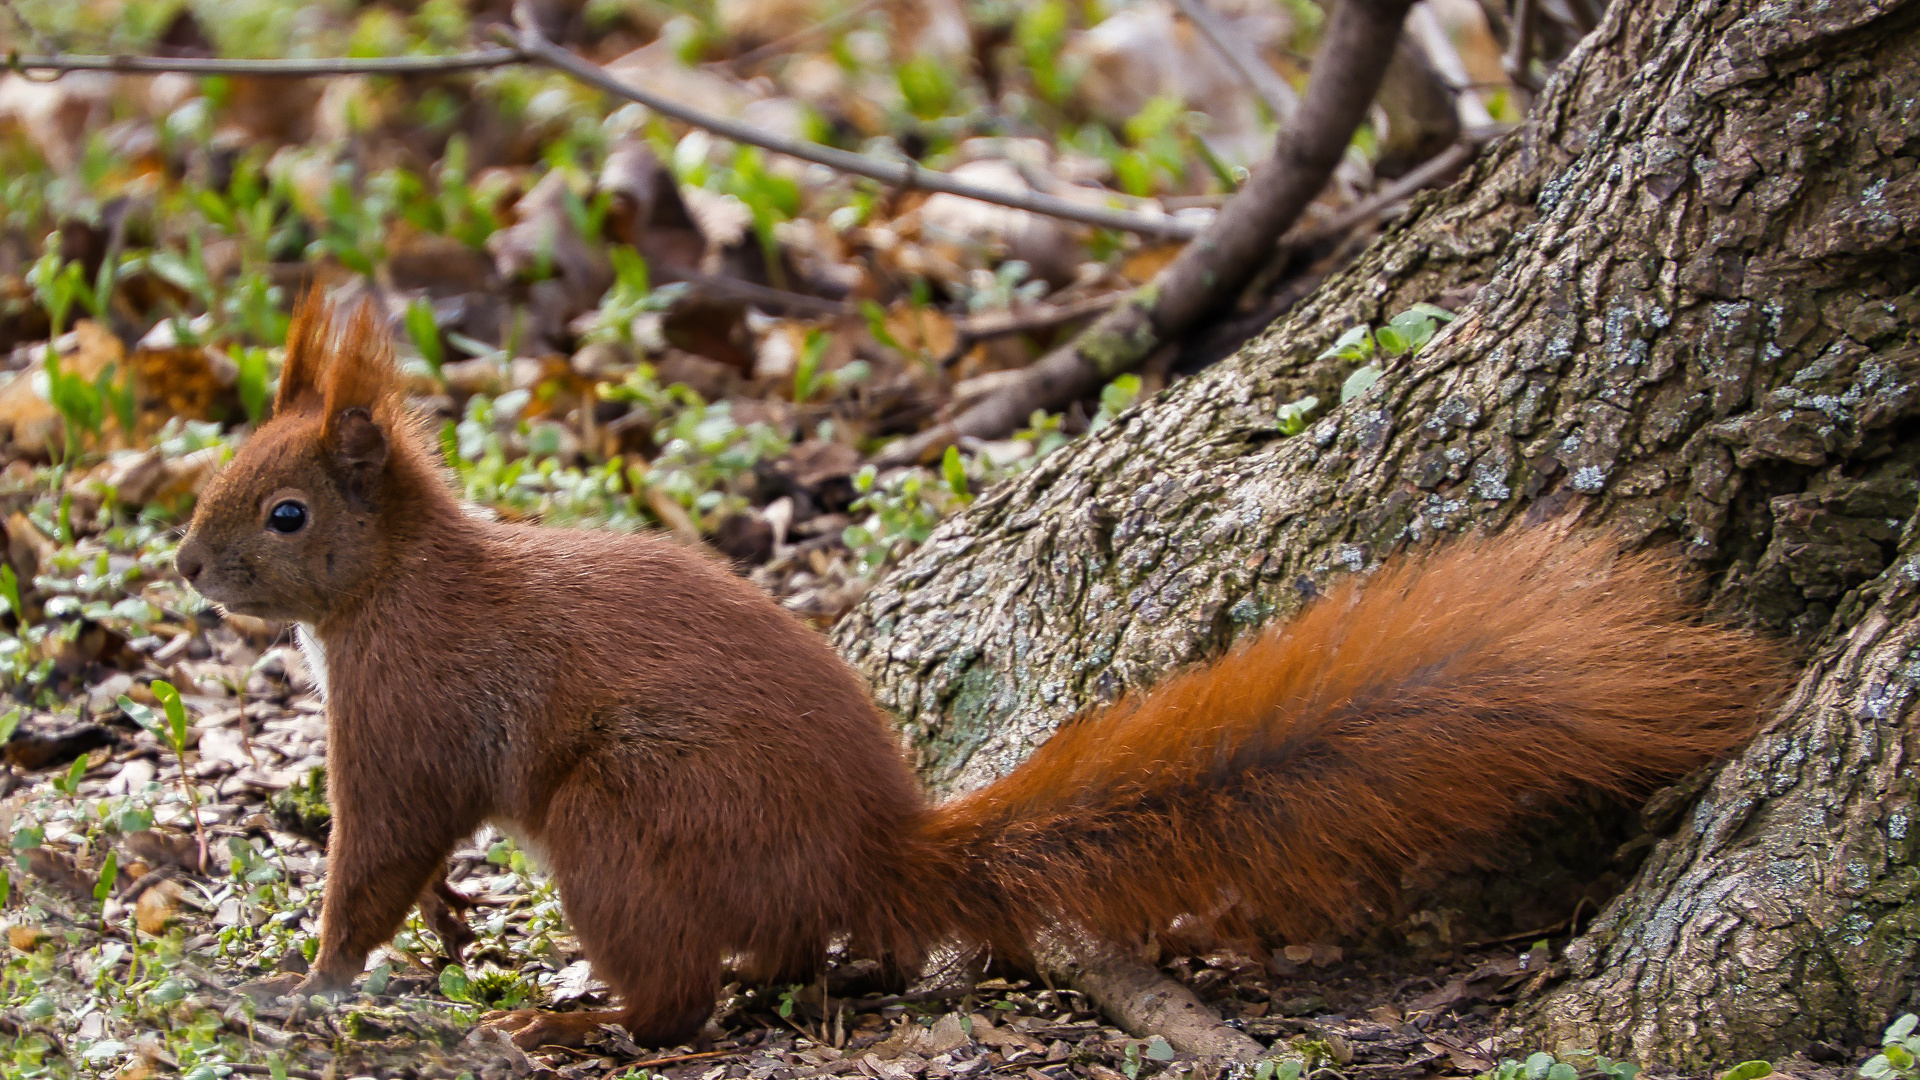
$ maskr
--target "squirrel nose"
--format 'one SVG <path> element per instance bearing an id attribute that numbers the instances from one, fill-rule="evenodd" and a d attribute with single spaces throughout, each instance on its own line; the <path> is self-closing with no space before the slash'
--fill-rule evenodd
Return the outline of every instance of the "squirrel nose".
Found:
<path id="1" fill-rule="evenodd" d="M 181 546 L 176 555 L 176 568 L 181 575 L 190 585 L 195 583 L 204 566 L 204 559 L 197 547 L 190 544 Z"/>

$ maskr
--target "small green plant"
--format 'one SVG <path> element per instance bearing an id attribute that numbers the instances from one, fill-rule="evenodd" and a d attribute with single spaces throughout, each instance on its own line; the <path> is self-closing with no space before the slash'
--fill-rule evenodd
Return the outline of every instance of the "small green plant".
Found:
<path id="1" fill-rule="evenodd" d="M 1287 436 L 1297 435 L 1304 431 L 1312 411 L 1318 407 L 1319 399 L 1315 396 L 1308 396 L 1283 406 L 1276 412 L 1276 421 L 1281 432 Z"/>
<path id="2" fill-rule="evenodd" d="M 330 808 L 327 798 L 325 766 L 314 766 L 304 779 L 275 794 L 269 805 L 275 818 L 290 831 L 311 838 L 317 839 L 325 836 L 330 826 Z"/>
<path id="3" fill-rule="evenodd" d="M 860 494 L 850 508 L 869 512 L 866 521 L 846 527 L 841 537 L 864 572 L 871 575 L 927 539 L 946 514 L 972 500 L 964 462 L 956 447 L 948 447 L 938 474 L 919 468 L 901 470 L 881 482 L 873 465 L 866 465 L 852 480 Z"/>
<path id="4" fill-rule="evenodd" d="M 615 244 L 606 249 L 615 273 L 615 281 L 603 298 L 584 337 L 589 341 L 617 341 L 634 346 L 633 326 L 635 319 L 644 313 L 665 310 L 685 291 L 685 285 L 677 283 L 653 290 L 646 261 L 637 251 L 625 245 Z"/>
<path id="5" fill-rule="evenodd" d="M 1099 408 L 1089 422 L 1088 427 L 1089 432 L 1100 430 L 1110 424 L 1116 416 L 1134 403 L 1138 398 L 1142 388 L 1142 381 L 1138 375 L 1122 374 L 1101 390 Z"/>
<path id="6" fill-rule="evenodd" d="M 831 372 L 822 372 L 821 367 L 829 342 L 826 334 L 816 327 L 808 331 L 795 367 L 793 397 L 796 404 L 803 404 L 824 391 L 831 395 L 864 381 L 871 371 L 866 361 L 854 360 Z"/>
<path id="7" fill-rule="evenodd" d="M 1888 1080 L 1893 1077 L 1902 1080 L 1915 1080 L 1920 1077 L 1920 1034 L 1915 1034 L 1920 1025 L 1920 1016 L 1909 1013 L 1899 1017 L 1884 1031 L 1881 1052 L 1864 1063 L 1859 1070 L 1860 1075 L 1871 1080 Z"/>
<path id="8" fill-rule="evenodd" d="M 249 420 L 257 424 L 264 420 L 269 401 L 268 387 L 270 349 L 254 346 L 236 349 L 233 354 L 238 370 L 236 389 Z"/>
<path id="9" fill-rule="evenodd" d="M 1356 361 L 1359 365 L 1343 383 L 1341 401 L 1346 402 L 1367 392 L 1381 376 L 1380 357 L 1415 356 L 1436 335 L 1439 325 L 1454 320 L 1455 314 L 1433 304 L 1417 303 L 1376 329 L 1361 325 L 1349 329 L 1320 355 L 1320 359 L 1337 358 Z"/>
<path id="10" fill-rule="evenodd" d="M 5 611 L 14 614 L 17 626 L 21 630 L 28 629 L 29 619 L 23 600 L 17 576 L 11 565 L 0 564 L 0 600 L 5 602 Z M 18 716 L 17 710 L 10 714 L 17 724 Z M 11 734 L 11 726 L 7 731 Z"/>
<path id="11" fill-rule="evenodd" d="M 404 325 L 410 339 L 435 376 L 439 378 L 444 358 L 439 329 L 431 302 L 423 298 L 416 298 L 409 302 L 404 318 Z"/>
<path id="12" fill-rule="evenodd" d="M 1044 100 L 1057 105 L 1065 103 L 1075 84 L 1074 74 L 1059 64 L 1071 28 L 1069 8 L 1063 0 L 1041 0 L 1022 5 L 1014 30 L 1014 42 L 1037 89 Z"/>
<path id="13" fill-rule="evenodd" d="M 1137 1080 L 1149 1061 L 1163 1064 L 1175 1059 L 1176 1053 L 1165 1038 L 1155 1035 L 1144 1044 L 1131 1041 L 1126 1045 L 1120 1071 L 1130 1080 Z"/>
<path id="14" fill-rule="evenodd" d="M 920 120 L 935 120 L 954 112 L 960 96 L 960 90 L 952 72 L 934 56 L 920 55 L 909 58 L 896 68 L 897 84 L 909 111 Z"/>
<path id="15" fill-rule="evenodd" d="M 1254 1080 L 1298 1080 L 1304 1074 L 1307 1063 L 1304 1059 L 1296 1057 L 1262 1059 L 1254 1068 Z"/>
<path id="16" fill-rule="evenodd" d="M 198 864 L 204 874 L 208 852 L 204 825 L 199 814 L 199 794 L 191 780 L 186 754 L 190 725 L 178 690 L 170 682 L 155 679 L 150 688 L 163 709 L 159 716 L 150 708 L 133 701 L 129 696 L 121 695 L 118 703 L 123 713 L 154 735 L 173 750 L 180 769 L 179 784 L 193 821 L 198 845 Z"/>
<path id="17" fill-rule="evenodd" d="M 1523 1060 L 1503 1059 L 1490 1071 L 1477 1075 L 1476 1080 L 1594 1080 L 1634 1080 L 1641 1071 L 1641 1066 L 1608 1058 L 1597 1054 L 1576 1051 L 1566 1053 L 1565 1059 L 1546 1052 L 1536 1052 Z"/>

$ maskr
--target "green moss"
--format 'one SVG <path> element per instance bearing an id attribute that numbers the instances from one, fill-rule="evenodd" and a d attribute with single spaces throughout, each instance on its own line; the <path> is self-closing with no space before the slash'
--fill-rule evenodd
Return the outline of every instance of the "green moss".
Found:
<path id="1" fill-rule="evenodd" d="M 314 767 L 306 779 L 274 795 L 270 804 L 274 818 L 289 832 L 323 843 L 330 830 L 331 814 L 326 792 L 326 777 L 324 767 Z"/>

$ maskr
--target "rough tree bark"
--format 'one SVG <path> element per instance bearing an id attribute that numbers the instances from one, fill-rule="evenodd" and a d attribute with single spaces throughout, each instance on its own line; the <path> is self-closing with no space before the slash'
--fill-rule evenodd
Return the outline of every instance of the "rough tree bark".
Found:
<path id="1" fill-rule="evenodd" d="M 1633 543 L 1680 541 L 1720 615 L 1764 625 L 1816 660 L 1765 736 L 1721 774 L 1695 813 L 1570 956 L 1572 975 L 1536 1011 L 1536 1036 L 1684 1064 L 1779 1052 L 1874 1029 L 1914 999 L 1918 888 L 1908 706 L 1920 673 L 1920 552 L 1911 536 L 1920 452 L 1920 0 L 1656 0 L 1610 6 L 1604 24 L 1568 57 L 1529 123 L 1238 356 L 1167 391 L 986 497 L 943 528 L 836 629 L 841 649 L 870 676 L 939 790 L 962 791 L 1005 772 L 1072 713 L 1218 651 L 1246 628 L 1290 613 L 1322 582 L 1444 533 L 1560 514 L 1616 530 Z M 1462 315 L 1414 361 L 1394 363 L 1368 393 L 1285 438 L 1275 411 L 1308 392 L 1335 401 L 1343 370 L 1315 357 L 1341 331 L 1426 300 L 1458 307 Z"/>

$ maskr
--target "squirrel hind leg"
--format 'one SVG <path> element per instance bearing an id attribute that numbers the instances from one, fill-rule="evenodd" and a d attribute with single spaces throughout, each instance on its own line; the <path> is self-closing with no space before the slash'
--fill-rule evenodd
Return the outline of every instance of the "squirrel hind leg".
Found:
<path id="1" fill-rule="evenodd" d="M 621 1011 L 585 1023 L 584 1034 L 600 1022 L 617 1021 L 642 1045 L 674 1046 L 695 1036 L 714 1012 L 721 986 L 724 933 L 710 901 L 693 893 L 706 867 L 664 860 L 644 839 L 645 823 L 604 812 L 608 805 L 620 805 L 578 782 L 562 789 L 553 800 L 548 819 L 550 867 L 566 913 L 596 974 L 620 996 Z"/>

